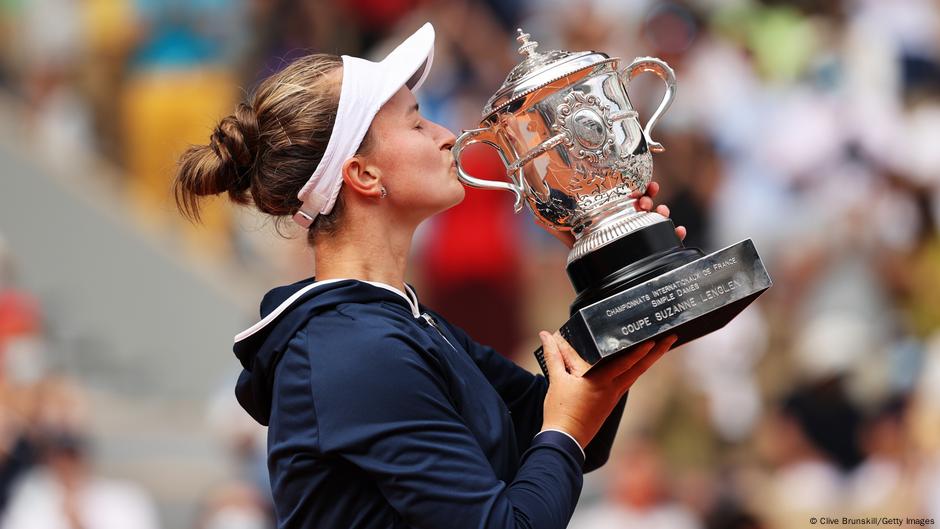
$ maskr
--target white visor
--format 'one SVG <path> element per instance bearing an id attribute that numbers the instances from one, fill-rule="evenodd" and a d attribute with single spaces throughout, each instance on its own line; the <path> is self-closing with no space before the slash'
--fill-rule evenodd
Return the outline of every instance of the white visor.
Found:
<path id="1" fill-rule="evenodd" d="M 426 23 L 379 62 L 343 55 L 343 76 L 337 112 L 332 132 L 324 154 L 316 169 L 297 195 L 303 204 L 293 218 L 301 227 L 309 228 L 318 214 L 327 214 L 332 210 L 342 184 L 342 165 L 356 153 L 377 112 L 403 85 L 413 91 L 420 87 L 426 78 L 432 64 L 435 33 L 431 23 Z"/>

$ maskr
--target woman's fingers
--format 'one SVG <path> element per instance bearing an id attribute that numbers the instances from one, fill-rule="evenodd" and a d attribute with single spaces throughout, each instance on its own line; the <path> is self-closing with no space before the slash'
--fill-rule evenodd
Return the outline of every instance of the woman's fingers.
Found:
<path id="1" fill-rule="evenodd" d="M 545 331 L 540 331 L 539 336 L 542 343 L 543 354 L 550 379 L 555 380 L 567 372 L 564 360 L 559 350 L 557 343 L 552 335 Z"/>
<path id="2" fill-rule="evenodd" d="M 579 375 L 583 374 L 590 368 L 590 364 L 586 362 L 557 330 L 552 336 L 555 340 L 558 346 L 569 372 Z"/>
<path id="3" fill-rule="evenodd" d="M 639 377 L 673 346 L 677 339 L 675 334 L 656 341 L 650 340 L 637 345 L 630 351 L 610 359 L 588 372 L 591 367 L 557 331 L 553 334 L 543 331 L 538 334 L 542 344 L 544 356 L 550 379 L 569 374 L 580 376 L 586 373 L 588 377 L 596 380 L 609 381 L 624 390 L 628 389 Z"/>
<path id="4" fill-rule="evenodd" d="M 683 226 L 678 226 L 675 230 L 676 235 L 677 235 L 680 240 L 684 240 L 686 237 L 687 233 L 687 229 Z"/>
<path id="5" fill-rule="evenodd" d="M 667 205 L 662 204 L 657 206 L 655 210 L 656 212 L 664 217 L 669 218 L 671 212 Z M 678 226 L 675 230 L 677 236 L 680 240 L 684 240 L 687 234 L 687 229 L 683 226 Z"/>
<path id="6" fill-rule="evenodd" d="M 614 380 L 631 370 L 637 362 L 646 356 L 655 344 L 652 340 L 640 344 L 630 351 L 619 355 L 610 359 L 590 372 L 588 377 L 595 377 L 606 380 Z"/>
<path id="7" fill-rule="evenodd" d="M 671 335 L 654 343 L 654 346 L 650 347 L 645 355 L 633 364 L 631 368 L 615 379 L 615 383 L 625 391 L 631 387 L 635 381 L 663 356 L 666 352 L 670 350 L 678 338 L 676 335 Z"/>
<path id="8" fill-rule="evenodd" d="M 653 197 L 657 195 L 659 191 L 659 184 L 655 182 L 651 182 L 647 189 L 646 194 L 642 195 L 635 193 L 630 196 L 637 198 L 636 208 L 641 211 L 654 211 L 664 217 L 669 218 L 671 213 L 669 207 L 663 204 L 654 207 Z M 684 240 L 687 234 L 687 230 L 684 226 L 680 226 L 675 229 L 677 237 L 681 240 Z"/>
<path id="9" fill-rule="evenodd" d="M 645 192 L 635 191 L 630 194 L 628 197 L 638 199 L 643 196 L 647 196 L 651 198 L 655 197 L 658 193 L 660 188 L 659 184 L 656 182 L 651 182 L 646 188 Z"/>

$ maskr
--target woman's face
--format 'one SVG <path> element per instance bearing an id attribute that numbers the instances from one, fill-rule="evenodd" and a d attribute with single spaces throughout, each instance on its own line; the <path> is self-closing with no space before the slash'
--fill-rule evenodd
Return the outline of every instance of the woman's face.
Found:
<path id="1" fill-rule="evenodd" d="M 459 182 L 451 150 L 456 137 L 446 128 L 425 118 L 420 114 L 415 97 L 409 89 L 402 87 L 377 113 L 370 128 L 371 146 L 365 156 L 370 164 L 377 168 L 388 194 L 383 200 L 389 201 L 410 220 L 419 222 L 432 215 L 460 203 L 465 193 L 463 185 Z"/>

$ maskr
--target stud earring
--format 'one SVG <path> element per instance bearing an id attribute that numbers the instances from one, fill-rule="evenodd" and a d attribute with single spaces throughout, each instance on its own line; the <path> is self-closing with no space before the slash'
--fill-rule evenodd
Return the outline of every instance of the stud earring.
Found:
<path id="1" fill-rule="evenodd" d="M 388 193 L 385 187 L 383 185 L 381 188 L 380 195 L 381 193 L 381 198 L 384 198 L 388 196 Z"/>

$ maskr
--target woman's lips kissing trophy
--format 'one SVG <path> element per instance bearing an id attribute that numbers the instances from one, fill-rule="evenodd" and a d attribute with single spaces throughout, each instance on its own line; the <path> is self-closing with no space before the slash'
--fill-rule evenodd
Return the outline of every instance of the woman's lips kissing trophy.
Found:
<path id="1" fill-rule="evenodd" d="M 505 189 L 515 194 L 515 210 L 520 212 L 524 201 L 545 228 L 572 232 L 576 240 L 567 258 L 567 273 L 577 293 L 569 318 L 560 332 L 592 367 L 606 358 L 661 335 L 677 334 L 677 346 L 721 328 L 773 284 L 750 238 L 709 254 L 685 246 L 675 233 L 673 221 L 656 213 L 636 210 L 636 195 L 645 191 L 652 178 L 652 154 L 665 149 L 651 138 L 651 130 L 676 96 L 675 72 L 661 59 L 643 57 L 620 69 L 620 59 L 598 52 L 536 51 L 538 44 L 519 29 L 520 53 L 526 58 L 512 69 L 503 85 L 484 106 L 481 128 L 464 131 L 453 146 L 459 178 L 465 185 L 485 189 Z M 642 72 L 653 72 L 666 83 L 666 96 L 643 128 L 624 88 L 631 79 Z M 482 180 L 465 173 L 460 161 L 464 147 L 482 142 L 496 149 L 505 164 L 509 181 Z M 541 348 L 535 352 L 544 375 L 548 375 Z"/>

